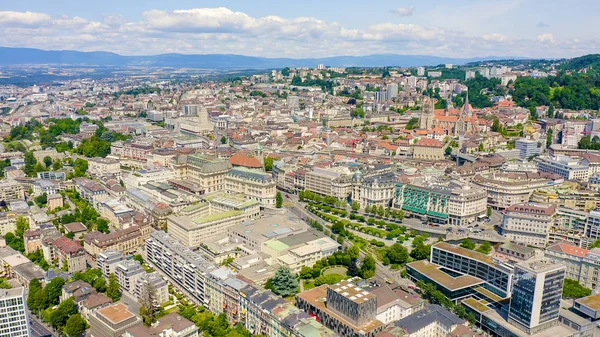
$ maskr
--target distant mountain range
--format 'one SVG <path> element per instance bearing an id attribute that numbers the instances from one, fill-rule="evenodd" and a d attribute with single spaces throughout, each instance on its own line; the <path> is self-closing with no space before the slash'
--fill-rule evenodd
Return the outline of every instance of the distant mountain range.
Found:
<path id="1" fill-rule="evenodd" d="M 68 66 L 137 66 L 160 67 L 193 68 L 222 69 L 265 69 L 289 67 L 314 67 L 318 64 L 335 67 L 371 67 L 394 66 L 410 67 L 419 66 L 433 66 L 447 63 L 459 65 L 471 62 L 505 59 L 501 57 L 465 58 L 452 58 L 421 55 L 408 55 L 380 54 L 361 56 L 340 56 L 321 58 L 271 58 L 226 54 L 198 54 L 194 55 L 174 54 L 166 54 L 147 56 L 124 56 L 110 52 L 86 52 L 63 50 L 48 51 L 30 48 L 18 48 L 0 47 L 0 66 L 19 65 L 31 65 L 50 64 Z"/>

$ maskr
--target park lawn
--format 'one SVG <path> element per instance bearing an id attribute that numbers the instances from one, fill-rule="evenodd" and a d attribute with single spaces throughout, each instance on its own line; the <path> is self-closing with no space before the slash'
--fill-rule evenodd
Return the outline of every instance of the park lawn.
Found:
<path id="1" fill-rule="evenodd" d="M 315 287 L 314 284 L 314 280 L 303 280 L 304 284 L 304 291 L 310 290 L 311 289 Z"/>
<path id="2" fill-rule="evenodd" d="M 322 274 L 324 275 L 335 274 L 346 275 L 348 270 L 347 267 L 343 266 L 337 266 L 330 268 L 323 271 Z"/>

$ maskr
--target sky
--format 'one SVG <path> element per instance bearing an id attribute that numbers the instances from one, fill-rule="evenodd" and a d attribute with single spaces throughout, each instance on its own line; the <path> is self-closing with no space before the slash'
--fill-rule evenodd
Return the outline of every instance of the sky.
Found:
<path id="1" fill-rule="evenodd" d="M 126 55 L 149 55 L 169 53 L 196 54 L 236 54 L 269 57 L 288 57 L 295 58 L 382 54 L 427 55 L 466 58 L 488 56 L 546 58 L 572 57 L 600 52 L 600 1 L 596 0 L 395 0 L 347 1 L 329 0 L 312 1 L 230 0 L 219 1 L 203 0 L 94 0 L 27 0 L 23 1 L 3 1 L 0 5 L 0 45 L 8 47 L 28 47 L 49 50 L 108 51 Z"/>

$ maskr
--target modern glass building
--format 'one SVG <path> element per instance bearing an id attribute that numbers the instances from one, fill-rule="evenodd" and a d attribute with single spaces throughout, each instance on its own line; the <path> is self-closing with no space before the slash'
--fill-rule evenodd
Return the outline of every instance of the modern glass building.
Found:
<path id="1" fill-rule="evenodd" d="M 503 298 L 508 297 L 510 293 L 513 275 L 513 269 L 487 255 L 456 246 L 444 242 L 440 242 L 432 246 L 431 258 L 431 262 L 453 272 L 472 276 L 485 281 L 484 287 Z"/>
<path id="2" fill-rule="evenodd" d="M 508 322 L 529 334 L 533 334 L 557 324 L 559 315 L 560 303 L 565 275 L 566 267 L 561 263 L 548 259 L 540 259 L 525 261 L 515 265 L 515 271 L 513 281 L 513 290 L 509 309 Z"/>

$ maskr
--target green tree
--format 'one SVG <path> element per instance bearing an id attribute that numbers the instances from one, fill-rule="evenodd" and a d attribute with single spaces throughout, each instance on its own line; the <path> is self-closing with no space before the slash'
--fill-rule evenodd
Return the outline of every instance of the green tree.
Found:
<path id="1" fill-rule="evenodd" d="M 85 160 L 80 158 L 77 158 L 74 163 L 74 176 L 77 177 L 84 177 L 86 174 L 88 167 L 88 161 Z"/>
<path id="2" fill-rule="evenodd" d="M 223 136 L 222 136 L 220 140 L 221 144 L 226 144 L 227 142 L 227 137 Z"/>
<path id="3" fill-rule="evenodd" d="M 357 212 L 360 208 L 360 204 L 356 201 L 352 201 L 351 207 L 353 211 Z"/>
<path id="4" fill-rule="evenodd" d="M 97 220 L 97 222 L 96 226 L 97 230 L 103 233 L 109 233 L 109 222 L 105 219 L 101 218 Z"/>
<path id="5" fill-rule="evenodd" d="M 12 287 L 7 281 L 5 278 L 0 278 L 0 289 L 11 289 Z"/>
<path id="6" fill-rule="evenodd" d="M 55 329 L 59 329 L 63 327 L 66 323 L 69 317 L 77 313 L 77 305 L 72 297 L 71 297 L 59 303 L 57 310 L 52 312 L 50 322 Z"/>
<path id="7" fill-rule="evenodd" d="M 104 277 L 99 277 L 93 281 L 92 285 L 96 290 L 97 292 L 101 293 L 106 292 L 107 288 L 106 285 L 106 281 Z"/>
<path id="8" fill-rule="evenodd" d="M 72 315 L 67 319 L 64 330 L 65 334 L 70 337 L 76 337 L 80 336 L 84 333 L 88 326 L 86 321 L 78 312 L 77 314 Z"/>
<path id="9" fill-rule="evenodd" d="M 62 292 L 62 289 L 65 283 L 64 279 L 63 279 L 59 277 L 55 277 L 46 285 L 45 289 L 47 292 L 48 297 L 48 301 L 50 305 L 57 305 L 59 302 L 59 298 Z"/>
<path id="10" fill-rule="evenodd" d="M 492 249 L 492 245 L 487 241 L 484 242 L 475 250 L 481 253 L 486 254 L 490 253 Z"/>
<path id="11" fill-rule="evenodd" d="M 555 113 L 554 106 L 552 105 L 550 105 L 548 109 L 547 114 L 548 118 L 554 118 L 554 111 Z"/>
<path id="12" fill-rule="evenodd" d="M 418 117 L 417 119 L 415 116 L 415 118 L 411 118 L 407 124 L 406 129 L 409 130 L 415 129 L 419 127 L 420 126 L 420 122 Z"/>
<path id="13" fill-rule="evenodd" d="M 563 298 L 579 298 L 591 295 L 591 290 L 582 286 L 578 281 L 569 278 L 565 278 L 563 286 Z"/>
<path id="14" fill-rule="evenodd" d="M 36 204 L 40 207 L 45 207 L 47 203 L 47 195 L 48 194 L 44 193 L 35 198 L 35 200 Z"/>
<path id="15" fill-rule="evenodd" d="M 265 157 L 264 160 L 264 167 L 265 171 L 269 172 L 273 170 L 273 165 L 274 161 L 279 159 L 280 158 L 269 157 Z"/>
<path id="16" fill-rule="evenodd" d="M 430 245 L 426 245 L 422 244 L 413 248 L 410 253 L 411 258 L 415 260 L 422 260 L 429 259 L 430 255 L 431 247 Z"/>
<path id="17" fill-rule="evenodd" d="M 488 206 L 487 209 L 487 217 L 491 217 L 492 215 L 492 208 Z"/>
<path id="18" fill-rule="evenodd" d="M 549 129 L 547 132 L 546 139 L 546 146 L 547 148 L 551 146 L 553 141 L 553 129 Z"/>
<path id="19" fill-rule="evenodd" d="M 283 199 L 282 194 L 278 191 L 276 194 L 276 208 L 281 208 L 283 204 Z"/>
<path id="20" fill-rule="evenodd" d="M 466 249 L 473 250 L 475 248 L 476 244 L 472 241 L 468 239 L 464 239 L 459 246 Z"/>
<path id="21" fill-rule="evenodd" d="M 142 256 L 143 255 L 138 254 L 134 254 L 136 255 L 133 255 L 133 260 L 137 261 L 141 264 L 144 264 L 145 262 Z"/>
<path id="22" fill-rule="evenodd" d="M 118 301 L 120 298 L 120 289 L 116 275 L 112 272 L 109 276 L 109 283 L 107 288 L 106 295 L 111 298 L 114 302 Z"/>
<path id="23" fill-rule="evenodd" d="M 590 247 L 590 249 L 596 248 L 600 248 L 600 238 L 599 238 L 595 240 Z"/>
<path id="24" fill-rule="evenodd" d="M 363 260 L 359 271 L 359 275 L 364 279 L 368 279 L 374 276 L 375 274 L 376 266 L 376 262 L 374 258 L 370 255 L 367 255 Z"/>
<path id="25" fill-rule="evenodd" d="M 42 290 L 42 286 L 39 280 L 40 279 L 35 278 L 30 281 L 29 286 L 29 291 L 27 300 L 27 304 L 30 310 L 34 312 L 38 311 L 38 310 L 42 309 L 42 305 L 40 304 L 38 300 L 40 299 L 40 293 Z"/>
<path id="26" fill-rule="evenodd" d="M 52 165 L 53 161 L 51 157 L 49 156 L 45 156 L 43 159 L 44 163 L 46 167 L 47 168 L 48 168 Z"/>
<path id="27" fill-rule="evenodd" d="M 15 236 L 19 238 L 23 238 L 23 236 L 26 230 L 30 229 L 29 220 L 26 218 L 21 216 L 16 219 L 16 225 Z"/>
<path id="28" fill-rule="evenodd" d="M 371 211 L 371 206 L 369 205 L 365 205 L 364 210 L 365 213 L 370 213 Z"/>
<path id="29" fill-rule="evenodd" d="M 279 267 L 276 272 L 273 278 L 271 279 L 272 289 L 274 293 L 283 297 L 287 297 L 295 295 L 298 291 L 298 281 L 296 277 L 288 267 Z"/>
<path id="30" fill-rule="evenodd" d="M 389 259 L 390 263 L 395 264 L 403 264 L 407 262 L 409 255 L 408 250 L 402 245 L 398 243 L 394 243 L 393 245 L 387 248 L 385 256 Z"/>

